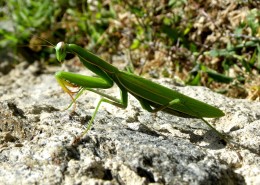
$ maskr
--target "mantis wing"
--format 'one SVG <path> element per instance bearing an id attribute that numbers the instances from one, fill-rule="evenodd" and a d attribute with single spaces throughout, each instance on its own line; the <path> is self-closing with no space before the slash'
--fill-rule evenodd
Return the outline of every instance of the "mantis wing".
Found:
<path id="1" fill-rule="evenodd" d="M 117 78 L 121 85 L 129 91 L 133 95 L 144 99 L 153 103 L 150 105 L 154 104 L 163 106 L 167 104 L 173 100 L 178 99 L 180 100 L 180 103 L 169 106 L 167 109 L 171 109 L 185 114 L 199 118 L 207 117 L 210 118 L 221 117 L 225 114 L 219 109 L 215 107 L 200 101 L 187 96 L 168 88 L 136 75 L 126 72 L 121 71 L 116 74 Z"/>

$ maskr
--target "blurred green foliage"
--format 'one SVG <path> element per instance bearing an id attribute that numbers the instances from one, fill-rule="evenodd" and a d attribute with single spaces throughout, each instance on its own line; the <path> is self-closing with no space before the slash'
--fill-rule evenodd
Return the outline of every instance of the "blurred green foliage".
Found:
<path id="1" fill-rule="evenodd" d="M 42 40 L 55 44 L 60 41 L 78 44 L 100 55 L 110 62 L 113 55 L 129 55 L 128 60 L 139 72 L 139 74 L 148 73 L 154 77 L 165 76 L 174 78 L 178 76 L 184 83 L 192 85 L 204 85 L 216 88 L 221 84 L 243 84 L 248 75 L 253 74 L 259 75 L 260 69 L 260 13 L 257 2 L 236 1 L 234 5 L 235 9 L 243 6 L 248 8 L 247 13 L 236 26 L 230 26 L 232 17 L 223 17 L 223 26 L 217 23 L 221 17 L 214 18 L 216 9 L 202 0 L 156 0 L 152 1 L 138 0 L 125 1 L 121 0 L 85 0 L 81 1 L 67 0 L 10 0 L 6 1 L 0 0 L 0 48 L 11 48 L 15 55 L 22 55 L 27 61 L 32 62 L 36 60 L 54 61 L 53 51 L 41 45 L 50 45 Z M 208 38 L 214 36 L 213 41 Z M 223 11 L 220 7 L 217 11 Z"/>
<path id="2" fill-rule="evenodd" d="M 7 11 L 3 18 L 8 18 L 9 22 L 8 28 L 2 28 L 0 31 L 2 37 L 0 44 L 1 47 L 11 46 L 15 46 L 19 43 L 21 43 L 31 37 L 31 34 L 37 31 L 43 31 L 51 25 L 54 21 L 54 12 L 55 8 L 52 4 L 52 0 L 43 0 L 35 1 L 27 0 L 29 1 L 14 0 L 6 1 L 5 7 Z"/>

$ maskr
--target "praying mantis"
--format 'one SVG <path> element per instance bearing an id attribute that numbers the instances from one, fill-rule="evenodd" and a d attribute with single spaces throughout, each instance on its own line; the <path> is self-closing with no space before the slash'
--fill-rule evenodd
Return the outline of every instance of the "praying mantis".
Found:
<path id="1" fill-rule="evenodd" d="M 102 97 L 98 103 L 94 111 L 91 119 L 88 123 L 87 127 L 81 136 L 85 135 L 90 129 L 100 106 L 102 102 L 108 103 L 121 108 L 126 108 L 128 105 L 128 93 L 134 96 L 139 102 L 143 108 L 149 112 L 155 112 L 162 111 L 177 116 L 187 118 L 195 118 L 200 119 L 218 134 L 222 139 L 226 140 L 226 137 L 218 131 L 207 121 L 203 118 L 217 118 L 225 115 L 221 110 L 215 107 L 198 100 L 194 99 L 169 88 L 163 86 L 129 72 L 120 70 L 89 51 L 86 50 L 81 47 L 74 44 L 67 44 L 63 42 L 59 42 L 55 47 L 57 60 L 60 62 L 64 61 L 67 53 L 71 53 L 78 56 L 83 65 L 98 76 L 98 77 L 85 76 L 80 74 L 76 74 L 62 71 L 56 72 L 55 77 L 57 81 L 65 92 L 69 94 L 72 99 L 70 106 L 74 103 L 74 104 L 83 91 L 87 90 L 98 94 Z M 117 85 L 120 91 L 120 99 L 114 97 L 98 91 L 97 89 L 107 89 L 112 87 L 114 83 Z M 81 88 L 77 93 L 75 97 L 73 97 L 74 92 L 72 92 L 68 87 L 79 87 Z"/>

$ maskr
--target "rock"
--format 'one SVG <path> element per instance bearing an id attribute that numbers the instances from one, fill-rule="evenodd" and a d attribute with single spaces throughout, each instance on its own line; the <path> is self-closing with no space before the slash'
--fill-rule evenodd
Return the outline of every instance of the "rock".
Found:
<path id="1" fill-rule="evenodd" d="M 77 136 L 83 131 L 95 108 L 95 99 L 100 97 L 88 91 L 77 100 L 76 113 L 72 114 L 70 110 L 62 111 L 70 102 L 69 96 L 63 92 L 56 82 L 53 74 L 58 68 L 48 68 L 44 73 L 35 73 L 37 64 L 24 69 L 22 64 L 7 75 L 0 77 L 0 111 L 1 131 L 7 133 L 0 138 L 13 138 L 11 139 L 1 139 L 0 152 L 0 181 L 4 184 L 255 184 L 260 183 L 260 136 L 259 132 L 260 128 L 260 103 L 228 98 L 215 93 L 204 87 L 177 87 L 172 85 L 166 80 L 156 81 L 194 98 L 201 100 L 218 107 L 226 113 L 224 117 L 213 119 L 207 119 L 218 131 L 225 132 L 232 137 L 236 144 L 223 145 L 214 132 L 207 127 L 201 120 L 182 118 L 161 112 L 152 114 L 143 110 L 136 99 L 130 96 L 128 108 L 124 110 L 108 104 L 102 104 L 91 129 L 85 137 L 77 144 L 73 143 Z M 104 91 L 108 94 L 117 96 L 119 90 L 115 87 Z"/>

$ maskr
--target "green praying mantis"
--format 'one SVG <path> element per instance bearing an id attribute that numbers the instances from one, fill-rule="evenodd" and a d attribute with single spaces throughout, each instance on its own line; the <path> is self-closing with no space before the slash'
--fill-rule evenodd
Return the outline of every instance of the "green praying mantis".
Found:
<path id="1" fill-rule="evenodd" d="M 80 74 L 76 74 L 68 72 L 60 71 L 55 74 L 56 79 L 64 91 L 69 94 L 72 99 L 72 102 L 69 107 L 74 103 L 74 104 L 83 91 L 87 90 L 98 94 L 102 97 L 98 103 L 90 120 L 86 129 L 81 136 L 85 135 L 91 127 L 100 106 L 102 102 L 108 103 L 121 108 L 126 108 L 128 105 L 128 93 L 134 96 L 141 104 L 142 108 L 150 112 L 155 112 L 162 111 L 177 116 L 187 118 L 195 118 L 200 119 L 204 122 L 219 135 L 222 139 L 226 140 L 226 137 L 219 132 L 207 121 L 203 118 L 217 118 L 225 115 L 221 110 L 215 107 L 182 94 L 176 91 L 158 84 L 127 71 L 122 71 L 98 57 L 94 54 L 74 44 L 67 44 L 63 42 L 59 42 L 55 47 L 57 60 L 60 62 L 64 61 L 67 53 L 71 53 L 78 56 L 83 65 L 98 76 L 98 77 L 85 76 Z M 120 91 L 120 99 L 114 97 L 100 92 L 95 89 L 104 89 L 111 88 L 115 82 Z M 74 92 L 72 92 L 68 87 L 79 87 L 81 88 L 77 93 L 75 97 L 73 97 Z"/>

